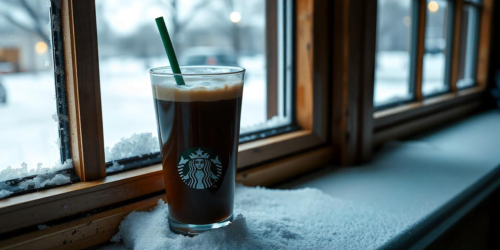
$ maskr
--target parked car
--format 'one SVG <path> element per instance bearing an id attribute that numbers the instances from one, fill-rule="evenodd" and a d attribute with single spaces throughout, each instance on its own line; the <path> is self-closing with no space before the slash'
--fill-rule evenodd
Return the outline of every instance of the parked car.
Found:
<path id="1" fill-rule="evenodd" d="M 187 50 L 183 53 L 180 59 L 180 65 L 210 65 L 233 66 L 238 66 L 236 53 L 232 50 L 223 48 L 213 47 L 195 47 Z"/>
<path id="2" fill-rule="evenodd" d="M 6 104 L 7 102 L 7 92 L 5 88 L 0 81 L 0 104 Z"/>

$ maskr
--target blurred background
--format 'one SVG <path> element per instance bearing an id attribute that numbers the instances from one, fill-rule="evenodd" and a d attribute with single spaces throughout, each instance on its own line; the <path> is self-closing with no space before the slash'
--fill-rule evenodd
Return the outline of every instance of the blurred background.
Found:
<path id="1" fill-rule="evenodd" d="M 197 65 L 202 64 L 239 66 L 247 69 L 244 91 L 241 126 L 243 131 L 253 131 L 268 124 L 266 90 L 266 4 L 265 0 L 240 1 L 236 0 L 96 0 L 96 10 L 99 52 L 100 77 L 105 147 L 110 151 L 119 142 L 133 137 L 151 143 L 150 147 L 157 147 L 156 139 L 157 131 L 148 71 L 152 68 L 168 65 L 168 61 L 154 21 L 157 16 L 164 16 L 181 65 Z M 58 120 L 68 118 L 55 116 L 58 99 L 55 94 L 54 74 L 62 73 L 61 69 L 54 69 L 52 59 L 50 2 L 35 0 L 0 0 L 0 170 L 8 166 L 18 167 L 25 161 L 31 168 L 42 162 L 46 168 L 59 161 L 59 151 Z M 411 99 L 413 94 L 410 82 L 413 40 L 413 0 L 378 0 L 377 37 L 374 102 L 376 107 Z M 423 94 L 430 95 L 447 91 L 446 75 L 449 29 L 449 3 L 443 0 L 427 1 L 427 15 L 423 72 Z M 464 40 L 476 35 L 465 32 L 476 25 L 477 15 L 473 10 L 464 9 Z M 467 87 L 473 71 L 473 65 L 461 66 L 459 87 Z M 465 46 L 473 46 L 474 41 L 470 40 Z M 467 49 L 463 57 L 471 56 Z M 470 63 L 476 60 L 462 60 Z M 273 126 L 280 125 L 274 121 Z"/>
<path id="2" fill-rule="evenodd" d="M 245 83 L 241 127 L 251 129 L 257 125 L 266 123 L 265 6 L 265 0 L 242 1 L 232 0 L 150 0 L 140 1 L 96 0 L 96 8 L 105 148 L 112 149 L 115 144 L 136 134 L 154 139 L 148 140 L 157 147 L 155 139 L 157 135 L 153 102 L 148 71 L 154 67 L 169 65 L 154 19 L 159 16 L 164 16 L 181 65 L 203 64 L 239 66 L 247 69 Z M 19 167 L 24 161 L 31 169 L 42 163 L 45 168 L 60 162 L 59 149 L 58 120 L 68 118 L 56 116 L 58 101 L 55 92 L 54 74 L 63 72 L 59 69 L 54 69 L 52 59 L 50 1 L 28 0 L 0 0 L 0 171 L 8 166 Z"/>

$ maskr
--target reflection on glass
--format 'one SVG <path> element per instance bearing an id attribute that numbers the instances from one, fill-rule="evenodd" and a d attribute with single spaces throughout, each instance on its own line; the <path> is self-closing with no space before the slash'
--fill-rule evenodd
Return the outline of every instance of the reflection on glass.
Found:
<path id="1" fill-rule="evenodd" d="M 411 45 L 412 7 L 411 0 L 378 0 L 377 30 L 375 76 L 374 105 L 378 106 L 394 102 L 410 99 L 412 95 L 410 84 L 410 61 Z"/>
<path id="2" fill-rule="evenodd" d="M 425 40 L 425 51 L 423 61 L 422 93 L 425 95 L 429 95 L 444 92 L 448 90 L 448 86 L 446 82 L 446 77 L 447 57 L 449 49 L 447 45 L 448 41 L 449 24 L 448 22 L 451 11 L 447 2 L 443 0 L 427 0 L 427 14 Z"/>
<path id="3" fill-rule="evenodd" d="M 460 47 L 459 62 L 458 77 L 457 88 L 464 88 L 469 87 L 474 85 L 476 66 L 477 41 L 478 37 L 478 8 L 470 5 L 464 5 L 462 12 L 461 34 Z"/>
<path id="4" fill-rule="evenodd" d="M 50 10 L 46 1 L 32 0 L 20 1 L 0 0 L 0 172 L 10 166 L 17 169 L 27 165 L 27 170 L 32 170 L 38 167 L 49 168 L 60 162 L 58 126 L 56 112 L 56 103 L 54 79 L 54 70 L 52 60 L 50 29 Z M 7 175 L 7 173 L 0 173 L 0 175 Z"/>
<path id="5" fill-rule="evenodd" d="M 106 160 L 110 161 L 158 151 L 157 128 L 154 111 L 152 93 L 148 71 L 152 68 L 169 65 L 155 22 L 155 17 L 164 16 L 180 65 L 224 65 L 239 66 L 247 69 L 243 99 L 241 123 L 242 129 L 266 122 L 266 85 L 265 0 L 244 1 L 230 0 L 196 0 L 190 1 L 172 0 L 168 1 L 150 0 L 141 1 L 129 0 L 96 0 L 96 10 L 99 52 L 100 78 L 103 115 L 104 139 L 106 150 Z"/>

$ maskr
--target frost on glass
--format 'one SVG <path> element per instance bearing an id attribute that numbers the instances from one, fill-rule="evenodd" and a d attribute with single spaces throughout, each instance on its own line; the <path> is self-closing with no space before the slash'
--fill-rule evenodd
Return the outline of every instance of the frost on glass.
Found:
<path id="1" fill-rule="evenodd" d="M 378 0 L 377 30 L 375 74 L 374 99 L 374 106 L 380 106 L 386 104 L 407 100 L 412 97 L 412 91 L 410 87 L 410 58 L 412 47 L 411 41 L 412 19 L 412 0 Z"/>
<path id="2" fill-rule="evenodd" d="M 246 132 L 276 124 L 276 119 L 268 122 L 266 99 L 267 84 L 266 86 L 265 0 L 240 1 L 236 0 L 194 0 L 190 1 L 172 0 L 159 1 L 155 0 L 136 1 L 96 0 L 96 14 L 98 38 L 101 93 L 103 116 L 104 142 L 106 149 L 106 158 L 107 162 L 148 153 L 152 149 L 159 151 L 157 139 L 157 129 L 149 72 L 151 68 L 169 65 L 154 19 L 159 16 L 164 16 L 180 65 L 201 65 L 208 64 L 238 66 L 243 67 L 247 70 L 243 95 L 241 124 L 242 130 Z M 132 141 L 139 139 L 152 141 L 141 144 Z M 234 13 L 230 19 L 232 12 L 238 12 L 240 19 Z"/>
<path id="3" fill-rule="evenodd" d="M 60 154 L 60 145 L 58 121 L 67 117 L 55 115 L 57 106 L 61 105 L 61 99 L 55 94 L 54 73 L 60 74 L 64 71 L 60 69 L 55 70 L 52 58 L 51 37 L 51 19 L 57 19 L 50 16 L 50 2 L 35 0 L 0 0 L 0 198 L 11 195 L 13 191 L 7 187 L 9 180 L 20 179 L 30 176 L 35 178 L 28 178 L 16 184 L 16 191 L 28 188 L 40 188 L 50 185 L 57 185 L 70 183 L 70 176 L 63 174 L 57 174 L 58 171 L 71 168 L 71 161 L 61 163 Z"/>

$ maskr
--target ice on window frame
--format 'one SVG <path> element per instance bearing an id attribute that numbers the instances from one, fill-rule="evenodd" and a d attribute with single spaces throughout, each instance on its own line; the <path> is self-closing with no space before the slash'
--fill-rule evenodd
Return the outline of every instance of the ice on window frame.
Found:
<path id="1" fill-rule="evenodd" d="M 20 182 L 16 185 L 22 190 L 26 190 L 30 188 L 36 188 L 34 189 L 42 188 L 48 185 L 61 185 L 71 183 L 71 179 L 69 174 L 58 173 L 63 170 L 70 169 L 73 167 L 72 160 L 68 160 L 64 163 L 60 164 L 56 164 L 50 168 L 43 168 L 41 163 L 38 164 L 36 169 L 28 169 L 27 163 L 22 163 L 20 168 L 13 168 L 10 166 L 0 172 L 0 198 L 6 198 L 14 193 L 6 189 L 10 188 L 5 184 L 6 181 L 13 180 L 21 179 L 30 176 L 36 176 L 32 179 L 28 179 Z"/>

